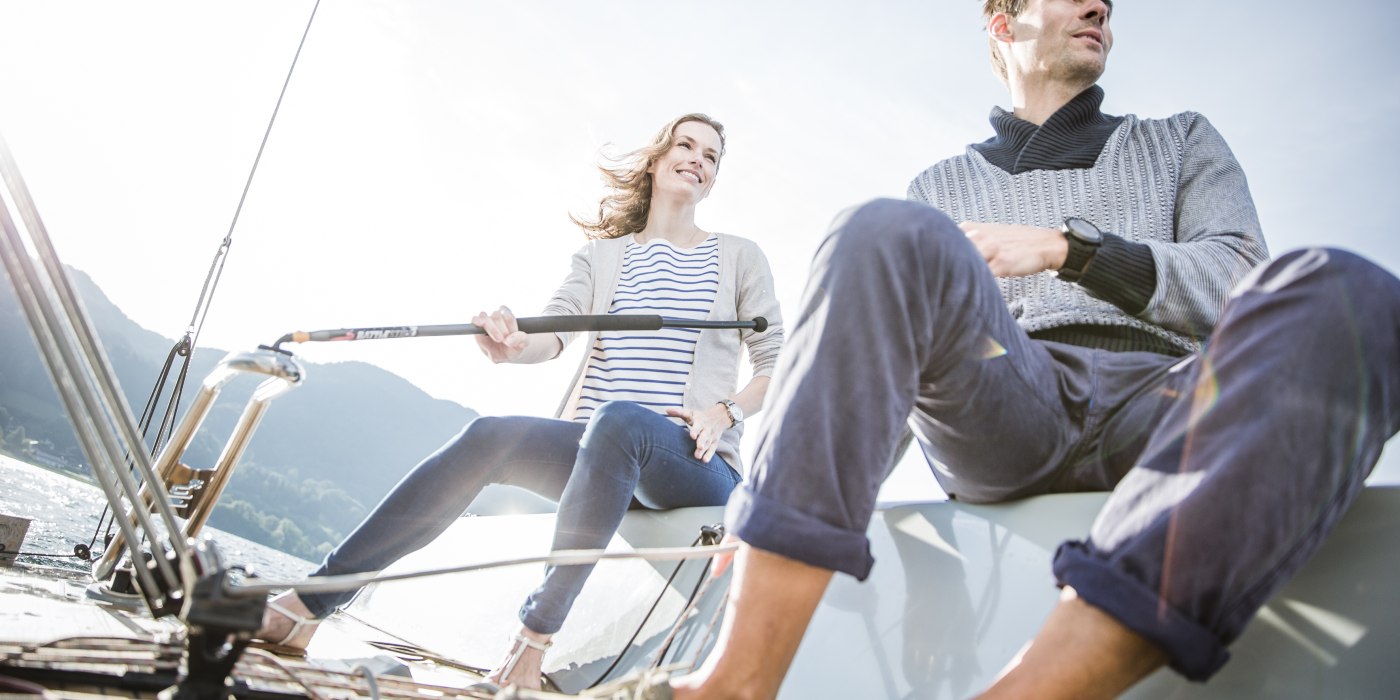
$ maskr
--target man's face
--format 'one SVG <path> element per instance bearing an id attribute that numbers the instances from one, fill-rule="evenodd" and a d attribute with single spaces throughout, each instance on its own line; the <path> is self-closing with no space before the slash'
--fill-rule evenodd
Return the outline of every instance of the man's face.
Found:
<path id="1" fill-rule="evenodd" d="M 1093 84 L 1102 75 L 1113 40 L 1109 22 L 1113 3 L 1105 0 L 1030 0 L 1022 14 L 1008 20 L 1013 36 L 1011 62 L 1013 71 L 1018 71 L 1028 78 L 1034 76 L 1053 81 L 1087 85 Z"/>

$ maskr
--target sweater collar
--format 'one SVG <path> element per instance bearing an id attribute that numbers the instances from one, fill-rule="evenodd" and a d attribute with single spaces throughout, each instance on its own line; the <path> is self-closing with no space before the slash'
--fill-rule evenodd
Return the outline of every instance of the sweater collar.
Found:
<path id="1" fill-rule="evenodd" d="M 992 164 L 1012 174 L 1036 170 L 1060 170 L 1092 167 L 1110 137 L 1124 117 L 1106 115 L 1099 110 L 1105 95 L 1101 87 L 1094 85 L 1083 91 L 1050 116 L 1042 126 L 1018 118 L 1000 107 L 993 107 L 990 120 L 996 134 L 992 139 L 971 146 Z"/>

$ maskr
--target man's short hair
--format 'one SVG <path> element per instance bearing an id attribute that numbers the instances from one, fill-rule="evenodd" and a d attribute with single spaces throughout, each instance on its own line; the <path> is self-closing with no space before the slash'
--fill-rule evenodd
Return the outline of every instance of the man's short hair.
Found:
<path id="1" fill-rule="evenodd" d="M 1013 17 L 1018 16 L 1025 8 L 1028 0 L 983 0 L 983 15 L 984 21 L 989 20 L 996 13 L 1005 13 Z M 995 72 L 1005 84 L 1008 80 L 1007 68 L 1003 58 L 997 49 L 995 40 L 989 36 L 988 40 L 992 66 Z"/>

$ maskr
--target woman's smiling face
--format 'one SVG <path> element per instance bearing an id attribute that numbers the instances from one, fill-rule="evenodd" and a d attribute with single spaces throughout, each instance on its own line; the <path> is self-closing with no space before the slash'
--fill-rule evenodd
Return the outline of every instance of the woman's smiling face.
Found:
<path id="1" fill-rule="evenodd" d="M 686 121 L 676 126 L 673 132 L 671 147 L 652 164 L 648 171 L 653 177 L 653 196 L 662 192 L 682 194 L 697 202 L 703 199 L 708 195 L 716 177 L 723 144 L 718 132 L 710 125 L 697 121 Z"/>

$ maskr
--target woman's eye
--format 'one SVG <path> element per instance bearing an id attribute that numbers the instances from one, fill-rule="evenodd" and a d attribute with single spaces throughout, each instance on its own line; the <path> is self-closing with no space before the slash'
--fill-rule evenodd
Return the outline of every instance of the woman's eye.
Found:
<path id="1" fill-rule="evenodd" d="M 708 161 L 712 163 L 717 162 L 715 156 L 711 155 L 707 155 L 706 157 Z"/>

